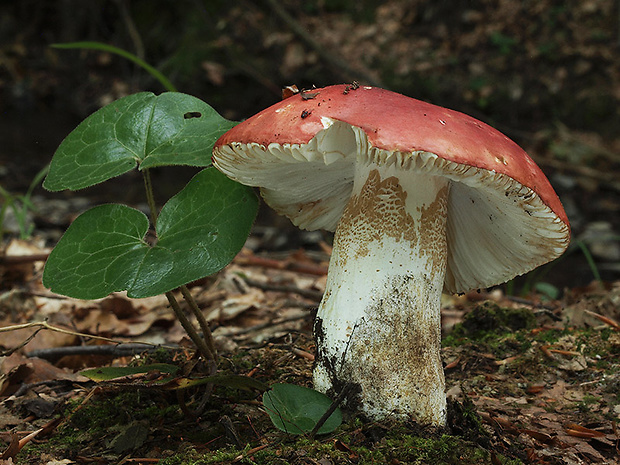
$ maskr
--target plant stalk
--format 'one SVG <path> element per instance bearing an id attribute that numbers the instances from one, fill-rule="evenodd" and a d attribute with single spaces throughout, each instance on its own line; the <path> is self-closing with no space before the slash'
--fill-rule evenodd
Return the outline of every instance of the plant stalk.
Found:
<path id="1" fill-rule="evenodd" d="M 149 168 L 142 170 L 145 187 L 147 201 L 151 215 L 151 222 L 155 228 L 157 220 L 158 213 L 157 213 L 155 201 L 151 178 Z"/>
<path id="2" fill-rule="evenodd" d="M 213 355 L 215 363 L 217 360 L 217 352 L 212 334 L 208 323 L 186 285 L 179 287 L 182 294 L 196 318 L 203 334 L 203 337 L 207 346 Z"/>
<path id="3" fill-rule="evenodd" d="M 184 313 L 177 301 L 172 292 L 167 292 L 165 294 L 176 316 L 187 333 L 196 346 L 198 350 L 205 360 L 210 364 L 215 364 L 215 356 L 208 347 L 204 339 L 200 337 L 200 336 L 187 317 Z"/>
<path id="4" fill-rule="evenodd" d="M 204 337 L 201 337 L 183 312 L 173 294 L 170 291 L 165 294 L 172 308 L 183 327 L 205 360 L 209 365 L 210 374 L 214 374 L 217 366 L 217 353 L 211 331 L 208 324 L 196 302 L 186 286 L 182 285 L 180 288 L 182 294 L 189 307 L 196 318 Z M 145 187 L 147 201 L 151 215 L 151 221 L 155 229 L 156 226 L 158 213 L 156 207 L 152 183 L 149 169 L 142 170 Z"/>
<path id="5" fill-rule="evenodd" d="M 153 77 L 158 80 L 165 89 L 171 92 L 177 92 L 177 90 L 173 84 L 159 71 L 134 54 L 114 46 L 99 42 L 89 41 L 84 42 L 60 43 L 50 45 L 51 47 L 61 49 L 72 49 L 99 50 L 118 55 L 133 62 L 145 70 Z"/>

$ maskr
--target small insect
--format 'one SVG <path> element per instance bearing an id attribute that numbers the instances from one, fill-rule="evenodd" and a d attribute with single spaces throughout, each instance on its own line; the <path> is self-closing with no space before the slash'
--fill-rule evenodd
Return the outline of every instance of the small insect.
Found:
<path id="1" fill-rule="evenodd" d="M 351 84 L 347 84 L 344 89 L 343 94 L 346 95 L 348 94 L 350 90 L 355 90 L 359 88 L 360 86 L 360 85 L 357 81 L 353 81 Z"/>
<path id="2" fill-rule="evenodd" d="M 301 118 L 304 119 L 308 117 L 312 112 L 313 111 L 309 110 L 311 111 L 303 110 L 301 114 Z"/>
<path id="3" fill-rule="evenodd" d="M 320 93 L 318 92 L 311 92 L 307 90 L 303 89 L 302 88 L 301 95 L 302 99 L 304 100 L 308 100 L 316 98 L 316 96 Z"/>
<path id="4" fill-rule="evenodd" d="M 199 118 L 203 115 L 199 112 L 195 112 L 188 112 L 183 115 L 184 117 L 184 119 L 188 119 Z"/>

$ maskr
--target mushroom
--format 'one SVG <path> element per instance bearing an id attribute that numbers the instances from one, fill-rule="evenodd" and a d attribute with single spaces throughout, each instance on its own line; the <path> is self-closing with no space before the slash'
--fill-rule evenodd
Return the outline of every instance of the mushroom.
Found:
<path id="1" fill-rule="evenodd" d="M 260 187 L 265 202 L 300 228 L 336 231 L 325 291 L 314 324 L 317 354 L 313 377 L 315 389 L 333 396 L 348 388 L 345 406 L 377 421 L 387 417 L 410 418 L 424 424 L 444 425 L 446 421 L 445 383 L 440 353 L 441 334 L 440 307 L 441 292 L 459 293 L 500 284 L 560 256 L 569 244 L 570 227 L 562 205 L 542 171 L 520 147 L 495 129 L 466 115 L 375 87 L 336 85 L 292 96 L 264 110 L 224 134 L 215 144 L 212 163 L 223 173 L 242 184 Z"/>

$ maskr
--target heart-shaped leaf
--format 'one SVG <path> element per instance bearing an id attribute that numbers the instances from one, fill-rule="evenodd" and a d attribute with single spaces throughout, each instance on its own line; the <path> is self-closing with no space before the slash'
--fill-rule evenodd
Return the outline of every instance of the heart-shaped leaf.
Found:
<path id="1" fill-rule="evenodd" d="M 236 124 L 223 118 L 210 106 L 196 97 L 180 93 L 170 92 L 157 96 L 151 93 L 143 92 L 122 98 L 97 111 L 82 122 L 60 145 L 53 157 L 48 174 L 43 184 L 46 189 L 53 191 L 67 189 L 76 190 L 96 184 L 130 171 L 137 166 L 141 169 L 163 165 L 209 166 L 211 162 L 211 150 L 218 137 Z"/>
<path id="2" fill-rule="evenodd" d="M 327 396 L 309 388 L 290 384 L 274 384 L 271 390 L 263 393 L 263 403 L 274 425 L 279 429 L 291 434 L 302 434 L 312 431 L 321 417 L 327 412 L 332 402 Z M 317 434 L 326 434 L 335 430 L 342 422 L 342 412 L 337 408 L 319 429 Z"/>
<path id="3" fill-rule="evenodd" d="M 129 297 L 140 298 L 160 294 L 219 271 L 231 261 L 244 244 L 257 211 L 258 201 L 252 189 L 233 182 L 212 167 L 197 174 L 180 193 L 171 198 L 161 210 L 156 226 L 158 241 L 154 247 L 144 241 L 149 225 L 147 217 L 139 211 L 123 205 L 104 205 L 92 208 L 78 217 L 67 230 L 48 258 L 43 275 L 43 283 L 57 293 L 81 299 L 94 299 L 103 297 L 115 291 L 127 290 Z"/>

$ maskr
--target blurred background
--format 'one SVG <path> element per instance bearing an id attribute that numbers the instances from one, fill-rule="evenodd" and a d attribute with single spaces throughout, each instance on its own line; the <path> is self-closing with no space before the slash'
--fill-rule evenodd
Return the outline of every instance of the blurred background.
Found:
<path id="1" fill-rule="evenodd" d="M 277 0 L 235 1 L 205 0 L 54 0 L 1 1 L 0 6 L 0 184 L 3 203 L 18 201 L 31 188 L 27 221 L 52 244 L 77 211 L 95 203 L 115 201 L 137 204 L 143 202 L 141 177 L 126 175 L 116 182 L 74 193 L 45 193 L 35 181 L 61 141 L 82 119 L 109 102 L 137 91 L 163 92 L 163 86 L 142 69 L 124 58 L 107 52 L 50 48 L 51 43 L 97 41 L 129 51 L 160 70 L 181 91 L 202 98 L 228 119 L 241 120 L 280 100 L 283 86 L 316 87 L 356 80 L 362 84 L 376 85 L 466 113 L 494 126 L 521 145 L 543 169 L 558 193 L 572 222 L 573 242 L 567 254 L 558 262 L 538 271 L 535 281 L 552 284 L 556 288 L 586 286 L 598 277 L 607 283 L 620 278 L 620 0 L 485 0 L 471 1 Z M 257 225 L 256 251 L 312 247 L 330 236 L 300 233 L 264 208 Z M 177 168 L 153 173 L 162 201 L 179 190 L 195 171 Z M 20 220 L 6 208 L 3 229 L 5 237 L 23 232 Z"/>

